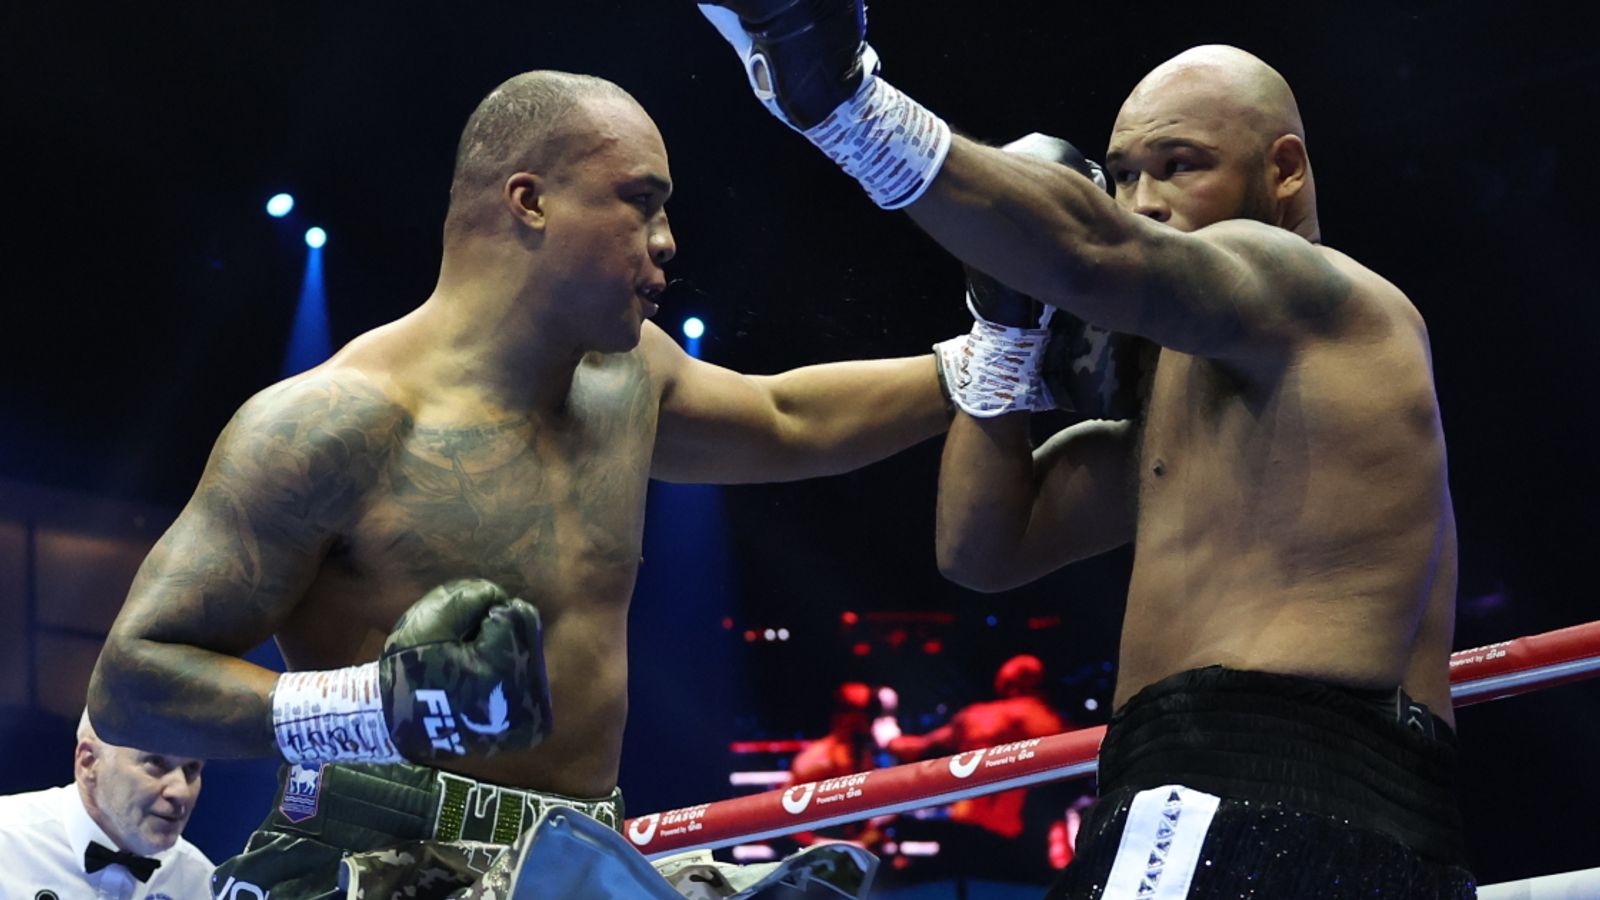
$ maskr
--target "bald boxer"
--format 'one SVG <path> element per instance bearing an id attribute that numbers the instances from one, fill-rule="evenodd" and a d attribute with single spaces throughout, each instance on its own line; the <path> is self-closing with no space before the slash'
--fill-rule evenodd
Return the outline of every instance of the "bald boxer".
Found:
<path id="1" fill-rule="evenodd" d="M 325 363 L 250 397 L 223 431 L 192 499 L 142 565 L 93 675 L 91 714 L 109 740 L 202 757 L 285 756 L 276 806 L 243 855 L 221 865 L 217 884 L 236 896 L 316 897 L 393 860 L 382 848 L 412 840 L 468 847 L 417 871 L 430 884 L 474 877 L 484 859 L 462 840 L 506 844 L 553 804 L 573 807 L 615 827 L 623 816 L 616 778 L 627 707 L 626 618 L 640 559 L 647 481 L 731 483 L 797 479 L 851 470 L 945 430 L 948 417 L 931 356 L 821 365 L 772 376 L 746 376 L 690 358 L 652 322 L 676 247 L 664 208 L 674 185 L 658 128 L 625 90 L 598 78 L 541 70 L 503 82 L 473 111 L 459 142 L 436 289 L 411 313 L 357 337 Z M 291 671 L 281 676 L 241 659 L 242 653 L 274 636 Z"/>
<path id="2" fill-rule="evenodd" d="M 1425 323 L 1401 289 L 1322 241 L 1305 132 L 1288 83 L 1260 59 L 1230 46 L 1195 47 L 1160 65 L 1135 87 L 1117 116 L 1106 158 L 1114 199 L 1073 168 L 977 145 L 880 77 L 860 1 L 749 0 L 702 8 L 735 48 L 766 106 L 826 152 L 884 208 L 900 208 L 964 262 L 1020 292 L 1112 332 L 1141 336 L 1160 346 L 1143 410 L 1130 420 L 1086 420 L 1031 448 L 1023 403 L 958 417 L 946 443 L 938 510 L 939 563 L 952 578 L 982 590 L 1002 590 L 1115 547 L 1134 544 L 1114 713 L 1100 757 L 1102 799 L 1080 833 L 1079 855 L 1053 896 L 1472 897 L 1454 788 L 1456 754 L 1447 678 L 1456 580 L 1455 527 Z M 1034 362 L 1021 328 L 977 366 Z"/>

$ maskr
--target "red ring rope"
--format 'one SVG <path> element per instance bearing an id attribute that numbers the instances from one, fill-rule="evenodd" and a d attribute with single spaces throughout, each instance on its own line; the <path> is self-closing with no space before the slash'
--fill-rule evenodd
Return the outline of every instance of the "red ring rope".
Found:
<path id="1" fill-rule="evenodd" d="M 1090 774 L 1095 770 L 1098 747 L 1106 728 L 1096 727 L 775 790 L 632 818 L 625 823 L 624 834 L 648 857 L 658 857 L 692 848 L 715 848 L 945 803 L 966 797 Z M 1457 652 L 1450 659 L 1452 695 L 1456 707 L 1514 695 L 1600 675 L 1600 621 Z"/>

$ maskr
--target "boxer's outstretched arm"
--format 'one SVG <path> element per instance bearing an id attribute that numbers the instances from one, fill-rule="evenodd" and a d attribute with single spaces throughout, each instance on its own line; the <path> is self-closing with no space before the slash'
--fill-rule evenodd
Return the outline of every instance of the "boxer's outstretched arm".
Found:
<path id="1" fill-rule="evenodd" d="M 220 435 L 194 495 L 142 564 L 95 667 L 89 690 L 89 712 L 99 734 L 113 743 L 207 758 L 276 755 L 269 700 L 278 674 L 239 658 L 272 635 L 291 612 L 312 579 L 333 533 L 329 523 L 350 493 L 351 480 L 372 469 L 370 454 L 386 444 L 378 433 L 393 413 L 372 415 L 378 404 L 336 384 L 271 388 L 247 402 Z"/>
<path id="2" fill-rule="evenodd" d="M 920 759 L 957 752 L 968 740 L 966 729 L 966 709 L 958 709 L 954 716 L 950 716 L 950 721 L 923 735 L 900 735 L 892 740 L 886 749 L 900 762 L 914 762 Z"/>
<path id="3" fill-rule="evenodd" d="M 927 758 L 932 756 L 957 752 L 962 740 L 957 728 L 957 721 L 953 721 L 923 735 L 902 735 L 891 740 L 887 748 L 894 757 L 904 763 Z M 961 714 L 957 712 L 958 720 Z"/>
<path id="4" fill-rule="evenodd" d="M 907 210 L 921 226 L 965 263 L 1006 285 L 1110 330 L 1139 335 L 1184 353 L 1243 363 L 1277 364 L 1286 345 L 1327 319 L 1350 291 L 1330 265 L 1306 239 L 1262 223 L 1230 220 L 1187 234 L 1120 208 L 1083 176 L 1067 168 L 986 147 L 953 134 L 946 123 L 879 76 L 879 59 L 867 40 L 864 2 L 797 3 L 719 0 L 700 9 L 734 50 L 762 103 L 855 178 L 880 207 Z M 1286 179 L 1308 175 L 1291 142 L 1281 162 Z M 1188 171 L 1214 164 L 1201 153 L 1178 159 Z"/>
<path id="5" fill-rule="evenodd" d="M 1277 354 L 1287 341 L 1323 326 L 1351 290 L 1346 280 L 1304 237 L 1256 221 L 1228 220 L 1188 234 L 1123 209 L 1093 182 L 1066 167 L 999 150 L 955 136 L 943 166 L 927 192 L 907 209 L 916 222 L 962 261 L 1013 288 L 1110 330 L 1140 335 L 1172 349 L 1199 356 L 1243 361 Z"/>
<path id="6" fill-rule="evenodd" d="M 1030 449 L 1026 413 L 981 420 L 958 413 L 946 439 L 939 479 L 936 522 L 936 555 L 943 575 L 975 591 L 996 592 L 1028 583 L 1067 564 L 1114 548 L 1133 540 L 1135 520 L 1134 426 L 1128 421 L 1087 420 L 1056 433 L 1036 451 Z"/>
<path id="7" fill-rule="evenodd" d="M 693 359 L 653 324 L 647 324 L 642 341 L 653 373 L 662 383 L 661 410 L 651 476 L 674 482 L 741 483 L 794 480 L 851 471 L 946 430 L 949 418 L 932 355 L 894 359 L 853 361 L 810 366 L 771 376 L 749 376 Z"/>

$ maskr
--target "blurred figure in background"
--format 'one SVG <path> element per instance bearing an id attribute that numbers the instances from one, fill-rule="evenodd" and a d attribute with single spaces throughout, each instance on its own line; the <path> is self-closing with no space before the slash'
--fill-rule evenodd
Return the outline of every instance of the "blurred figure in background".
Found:
<path id="1" fill-rule="evenodd" d="M 870 685 L 860 682 L 845 682 L 834 691 L 834 707 L 830 717 L 830 729 L 827 735 L 810 743 L 797 754 L 791 766 L 791 784 L 797 784 L 844 776 L 868 770 L 876 766 L 875 754 L 877 747 L 873 732 L 874 722 L 882 715 L 883 707 L 877 694 Z"/>
<path id="2" fill-rule="evenodd" d="M 1044 695 L 1044 665 L 1037 656 L 1023 654 L 1012 657 L 1000 666 L 993 681 L 996 700 L 976 703 L 957 711 L 947 724 L 924 735 L 903 735 L 888 741 L 888 750 L 898 760 L 907 762 L 930 757 L 953 754 L 1059 733 L 1071 727 L 1047 702 Z M 961 800 L 951 806 L 950 820 L 975 825 L 1012 840 L 1022 834 L 1024 827 L 1023 808 L 1027 792 L 1025 788 Z"/>

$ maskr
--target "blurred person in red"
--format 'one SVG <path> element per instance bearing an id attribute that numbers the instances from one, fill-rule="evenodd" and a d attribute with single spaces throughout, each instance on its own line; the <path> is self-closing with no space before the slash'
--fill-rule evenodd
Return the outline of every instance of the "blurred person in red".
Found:
<path id="1" fill-rule="evenodd" d="M 994 691 L 999 699 L 972 704 L 957 711 L 946 724 L 924 735 L 902 735 L 889 741 L 887 748 L 896 759 L 907 762 L 934 756 L 954 754 L 1060 733 L 1072 727 L 1048 703 L 1044 696 L 1044 665 L 1038 657 L 1022 653 L 1003 662 L 995 675 Z M 1007 839 L 1016 839 L 1024 830 L 1023 809 L 1028 790 L 1018 789 L 956 801 L 950 808 L 951 821 L 976 825 Z"/>
<path id="2" fill-rule="evenodd" d="M 875 688 L 863 682 L 845 682 L 835 690 L 828 734 L 806 745 L 795 757 L 790 767 L 791 785 L 823 781 L 863 772 L 878 767 L 877 754 L 899 730 L 892 715 L 898 701 L 897 693 L 890 687 Z M 879 848 L 884 838 L 881 826 L 894 817 L 883 816 L 815 831 L 798 832 L 792 837 L 802 845 L 821 840 L 846 840 L 871 849 Z"/>
<path id="3" fill-rule="evenodd" d="M 858 773 L 875 767 L 874 755 L 877 747 L 873 734 L 874 721 L 879 717 L 882 707 L 872 687 L 862 682 L 845 682 L 836 689 L 828 734 L 808 744 L 796 755 L 791 766 L 791 784 L 814 782 Z"/>

